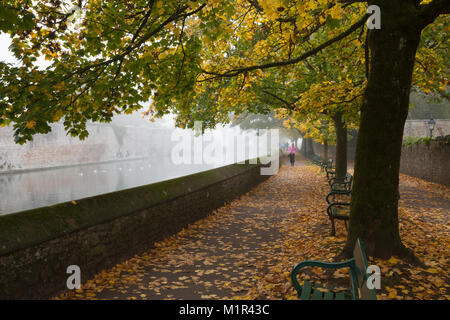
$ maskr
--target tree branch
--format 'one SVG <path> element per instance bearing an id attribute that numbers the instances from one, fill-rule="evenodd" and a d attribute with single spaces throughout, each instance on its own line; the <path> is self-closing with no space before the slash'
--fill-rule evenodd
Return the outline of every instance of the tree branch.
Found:
<path id="1" fill-rule="evenodd" d="M 344 32 L 337 36 L 327 41 L 315 48 L 303 54 L 296 58 L 284 61 L 278 62 L 274 62 L 265 64 L 233 69 L 223 73 L 220 73 L 208 71 L 202 69 L 202 73 L 215 76 L 209 79 L 224 77 L 234 77 L 242 73 L 243 73 L 260 69 L 261 70 L 277 67 L 285 66 L 298 63 L 316 54 L 322 50 L 336 42 L 340 41 L 352 33 L 364 24 L 370 15 L 366 13 L 359 21 L 354 24 Z"/>
<path id="2" fill-rule="evenodd" d="M 203 9 L 207 5 L 204 2 L 200 7 L 193 11 L 182 14 L 189 6 L 185 6 L 179 9 L 168 18 L 155 29 L 149 32 L 142 37 L 138 42 L 133 45 L 129 46 L 124 52 L 108 60 L 103 61 L 95 64 L 89 65 L 83 68 L 77 70 L 71 73 L 65 78 L 63 80 L 70 78 L 77 74 L 81 74 L 91 69 L 100 67 L 106 65 L 110 64 L 121 59 L 130 53 L 135 49 L 139 47 L 149 39 L 161 31 L 165 27 L 171 23 L 180 19 L 184 19 L 188 17 L 193 15 Z"/>
<path id="3" fill-rule="evenodd" d="M 263 93 L 265 93 L 270 96 L 278 100 L 284 104 L 289 108 L 291 107 L 291 103 L 290 103 L 277 95 L 270 92 L 266 90 L 262 90 Z"/>
<path id="4" fill-rule="evenodd" d="M 419 25 L 423 28 L 432 23 L 439 15 L 444 14 L 450 14 L 450 2 L 447 0 L 433 0 L 432 2 L 419 6 L 419 13 L 418 17 L 419 21 Z"/>
<path id="5" fill-rule="evenodd" d="M 369 0 L 340 0 L 337 2 L 344 4 L 343 7 L 346 7 L 353 4 L 358 3 L 366 2 Z"/>
<path id="6" fill-rule="evenodd" d="M 138 28 L 136 32 L 135 32 L 131 41 L 127 48 L 128 49 L 133 45 L 139 35 L 139 34 L 147 23 L 148 19 L 150 16 L 152 12 L 153 8 L 154 0 L 150 0 L 148 4 L 149 8 Z M 114 82 L 120 73 L 125 56 L 122 56 L 120 59 L 119 65 L 117 69 L 116 73 L 114 77 Z"/>

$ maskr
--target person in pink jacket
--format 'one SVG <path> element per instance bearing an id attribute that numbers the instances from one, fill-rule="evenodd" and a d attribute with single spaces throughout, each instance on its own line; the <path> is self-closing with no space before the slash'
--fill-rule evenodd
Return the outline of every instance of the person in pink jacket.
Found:
<path id="1" fill-rule="evenodd" d="M 293 142 L 291 146 L 290 145 L 288 152 L 289 150 L 289 155 L 291 166 L 294 166 L 295 160 L 296 147 L 295 146 Z"/>

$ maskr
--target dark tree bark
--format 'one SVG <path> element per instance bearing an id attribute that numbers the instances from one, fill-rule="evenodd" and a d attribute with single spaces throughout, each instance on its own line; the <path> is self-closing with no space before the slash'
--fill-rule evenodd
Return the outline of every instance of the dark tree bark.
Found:
<path id="1" fill-rule="evenodd" d="M 314 155 L 313 140 L 310 138 L 303 138 L 301 150 L 305 158 L 308 158 Z"/>
<path id="2" fill-rule="evenodd" d="M 306 141 L 307 139 L 303 137 L 302 139 L 302 143 L 301 147 L 300 152 L 306 159 L 307 156 L 307 146 Z"/>
<path id="3" fill-rule="evenodd" d="M 342 113 L 338 112 L 333 117 L 335 127 L 336 135 L 336 166 L 335 164 L 336 176 L 338 178 L 344 178 L 347 172 L 347 128 L 345 123 L 342 118 Z"/>
<path id="4" fill-rule="evenodd" d="M 308 148 L 307 149 L 307 157 L 311 157 L 312 156 L 315 154 L 314 151 L 314 143 L 312 138 L 308 138 L 307 141 Z"/>
<path id="5" fill-rule="evenodd" d="M 415 1 L 402 0 L 398 1 L 378 0 L 373 3 L 380 6 L 382 14 L 382 25 L 380 30 L 369 30 L 368 43 L 370 50 L 370 72 L 361 110 L 361 121 L 356 148 L 354 183 L 352 193 L 350 226 L 348 240 L 344 251 L 344 255 L 349 255 L 358 236 L 365 241 L 368 254 L 379 257 L 386 258 L 392 255 L 411 257 L 411 252 L 403 246 L 400 238 L 398 221 L 399 179 L 399 170 L 404 124 L 408 113 L 409 97 L 416 51 L 420 41 L 421 27 L 417 19 Z"/>
<path id="6" fill-rule="evenodd" d="M 327 161 L 328 159 L 328 142 L 325 138 L 323 141 L 323 161 Z"/>

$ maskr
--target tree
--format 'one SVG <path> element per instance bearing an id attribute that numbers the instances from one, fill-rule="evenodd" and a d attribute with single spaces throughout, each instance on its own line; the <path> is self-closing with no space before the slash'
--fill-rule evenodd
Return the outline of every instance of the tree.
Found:
<path id="1" fill-rule="evenodd" d="M 383 15 L 382 29 L 368 31 L 366 52 L 368 56 L 366 68 L 368 76 L 361 109 L 361 121 L 357 144 L 354 184 L 353 188 L 349 237 L 344 251 L 349 254 L 358 236 L 366 241 L 369 254 L 386 257 L 396 254 L 409 257 L 409 251 L 403 245 L 399 236 L 398 213 L 398 188 L 399 166 L 403 129 L 407 114 L 416 54 L 420 41 L 422 31 L 442 14 L 448 13 L 450 4 L 446 1 L 437 0 L 424 2 L 409 0 L 396 1 L 380 0 L 368 3 L 379 6 Z M 334 43 L 341 40 L 362 26 L 368 16 L 365 16 L 345 31 L 316 47 L 300 55 L 285 60 L 244 66 L 235 63 L 226 71 L 208 71 L 207 74 L 216 77 L 237 77 L 258 70 L 283 67 L 299 63 Z M 368 1 L 343 0 L 347 5 L 363 3 Z"/>
<path id="2" fill-rule="evenodd" d="M 0 26 L 12 36 L 11 49 L 20 63 L 17 67 L 0 62 L 0 125 L 13 124 L 16 142 L 21 143 L 31 140 L 35 133 L 46 133 L 51 130 L 50 123 L 62 120 L 68 133 L 83 139 L 87 136 L 86 124 L 88 120 L 106 122 L 110 121 L 114 113 L 129 113 L 141 108 L 149 99 L 157 88 L 171 92 L 171 98 L 160 99 L 158 103 L 161 108 L 156 111 L 157 116 L 170 112 L 170 99 L 179 96 L 182 92 L 191 90 L 199 69 L 199 52 L 201 45 L 197 34 L 187 32 L 188 27 L 202 19 L 201 27 L 206 30 L 214 29 L 215 37 L 221 33 L 216 17 L 226 18 L 227 11 L 233 11 L 229 2 L 218 5 L 183 0 L 177 1 L 146 0 L 128 1 L 85 0 L 19 1 L 8 0 L 2 2 L 2 11 L 17 15 L 17 19 L 7 17 L 7 21 Z M 40 57 L 44 57 L 52 63 L 44 69 L 38 67 L 35 62 Z"/>
<path id="3" fill-rule="evenodd" d="M 254 114 L 244 113 L 233 118 L 232 125 L 237 126 L 244 130 L 272 129 L 279 129 L 281 132 L 281 136 L 287 137 L 292 140 L 296 142 L 302 136 L 300 131 L 296 128 L 292 128 L 289 126 L 285 126 L 284 123 L 287 119 L 281 119 L 276 117 L 274 111 L 268 111 L 267 114 Z"/>
<path id="4" fill-rule="evenodd" d="M 334 145 L 336 141 L 336 137 L 334 129 L 334 126 L 331 125 L 328 119 L 321 119 L 317 120 L 300 118 L 301 119 L 295 119 L 296 125 L 303 134 L 305 139 L 309 138 L 314 140 L 315 142 L 322 143 L 324 147 L 323 152 L 323 159 L 328 161 L 328 145 Z"/>
<path id="5" fill-rule="evenodd" d="M 407 257 L 410 253 L 401 242 L 398 223 L 399 175 L 400 158 L 404 124 L 408 113 L 410 91 L 417 49 L 419 45 L 422 31 L 442 13 L 450 13 L 450 2 L 436 0 L 422 5 L 420 1 L 370 1 L 379 6 L 383 15 L 381 30 L 368 30 L 368 45 L 370 53 L 370 72 L 361 110 L 361 121 L 357 142 L 354 182 L 352 194 L 350 227 L 346 251 L 349 253 L 358 236 L 366 241 L 368 251 L 375 256 L 388 257 L 394 254 Z"/>
<path id="6" fill-rule="evenodd" d="M 337 60 L 335 55 L 327 49 L 327 53 L 332 56 L 326 60 L 327 63 L 318 63 L 321 72 L 316 74 L 313 79 L 301 95 L 301 99 L 295 104 L 295 109 L 292 113 L 292 115 L 298 123 L 304 122 L 300 127 L 303 128 L 303 132 L 308 132 L 307 136 L 311 137 L 316 141 L 336 144 L 336 176 L 339 178 L 344 178 L 347 172 L 347 126 L 354 127 L 359 123 L 359 106 L 362 95 L 364 80 L 364 73 L 359 63 L 354 63 L 360 61 L 360 57 L 356 54 L 352 55 L 355 61 L 348 59 L 348 65 L 351 67 L 342 67 L 343 60 Z M 324 120 L 334 126 L 333 135 L 329 136 L 329 130 L 325 130 L 322 123 Z M 314 60 L 325 61 L 324 54 L 319 54 L 314 57 Z M 314 65 L 314 61 L 309 61 L 308 65 L 311 68 L 310 73 L 315 73 Z M 358 46 L 350 45 L 347 50 L 354 52 L 358 50 Z"/>
<path id="7" fill-rule="evenodd" d="M 403 128 L 408 109 L 410 88 L 413 82 L 420 88 L 434 92 L 443 92 L 448 82 L 438 69 L 447 67 L 441 56 L 447 16 L 438 17 L 450 11 L 448 0 L 343 0 L 339 3 L 330 0 L 304 1 L 284 0 L 182 1 L 63 1 L 7 1 L 19 17 L 33 15 L 34 29 L 8 27 L 13 37 L 13 51 L 21 63 L 20 67 L 0 64 L 0 124 L 13 123 L 17 142 L 22 143 L 31 139 L 33 134 L 49 132 L 49 124 L 63 118 L 69 134 L 86 137 L 86 120 L 109 121 L 114 112 L 131 112 L 152 97 L 153 103 L 148 113 L 157 117 L 169 112 L 176 113 L 178 126 L 190 126 L 194 120 L 206 120 L 211 127 L 220 122 L 228 122 L 230 112 L 237 114 L 253 110 L 264 95 L 292 107 L 298 99 L 297 93 L 311 90 L 302 79 L 310 58 L 321 53 L 333 54 L 349 65 L 346 58 L 350 53 L 348 44 L 357 33 L 367 40 L 360 45 L 366 56 L 361 62 L 367 77 L 361 108 L 361 119 L 357 145 L 349 235 L 346 251 L 352 248 L 357 236 L 365 240 L 369 254 L 383 256 L 408 253 L 401 242 L 398 229 L 398 177 Z M 365 4 L 380 6 L 382 14 L 382 26 L 380 30 L 363 31 L 370 14 L 365 13 Z M 39 70 L 32 62 L 42 54 L 53 62 L 46 70 Z M 73 28 L 68 22 L 76 13 L 79 27 Z M 68 2 L 82 10 L 63 10 Z M 342 108 L 352 105 L 336 100 L 335 104 Z M 430 66 L 428 60 L 439 62 L 439 67 Z M 343 86 L 352 92 L 353 83 Z M 268 90 L 264 83 L 278 86 Z M 332 86 L 339 92 L 339 82 Z M 420 60 L 415 67 L 416 55 Z M 437 38 L 430 29 L 436 30 Z"/>

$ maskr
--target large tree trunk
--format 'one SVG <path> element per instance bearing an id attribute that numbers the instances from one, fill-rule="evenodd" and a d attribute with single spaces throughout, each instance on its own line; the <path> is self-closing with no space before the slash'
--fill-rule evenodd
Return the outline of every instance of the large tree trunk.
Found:
<path id="1" fill-rule="evenodd" d="M 420 40 L 420 29 L 411 20 L 407 21 L 408 1 L 383 1 L 381 30 L 369 30 L 370 71 L 361 111 L 361 120 L 356 149 L 354 183 L 352 194 L 349 236 L 344 252 L 347 256 L 352 250 L 357 237 L 361 238 L 365 241 L 368 254 L 385 259 L 393 254 L 403 256 L 412 253 L 402 245 L 399 233 L 398 214 L 399 186 L 399 169 L 404 125 L 408 112 L 410 90 L 416 51 Z"/>
<path id="2" fill-rule="evenodd" d="M 336 178 L 344 178 L 347 172 L 347 128 L 345 123 L 342 119 L 342 113 L 339 112 L 334 115 L 333 119 L 335 127 L 336 135 L 336 163 L 335 168 L 336 174 Z"/>

